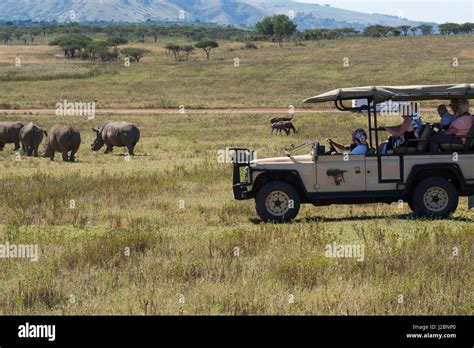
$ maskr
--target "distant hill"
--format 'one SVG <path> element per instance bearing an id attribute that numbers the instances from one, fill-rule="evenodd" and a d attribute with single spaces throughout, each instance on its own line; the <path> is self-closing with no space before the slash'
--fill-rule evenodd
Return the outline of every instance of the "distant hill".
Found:
<path id="1" fill-rule="evenodd" d="M 314 4 L 309 4 L 287 0 L 1 0 L 0 5 L 0 21 L 11 21 L 26 20 L 60 22 L 75 21 L 84 22 L 88 21 L 127 22 L 166 21 L 175 21 L 192 22 L 199 21 L 227 25 L 250 27 L 262 18 L 269 15 L 282 13 L 294 16 L 294 21 L 299 25 L 299 29 L 318 28 L 334 28 L 347 27 L 362 28 L 369 25 L 378 24 L 393 26 L 404 25 L 419 25 L 420 23 L 392 16 L 376 14 L 369 14 L 346 10 Z"/>

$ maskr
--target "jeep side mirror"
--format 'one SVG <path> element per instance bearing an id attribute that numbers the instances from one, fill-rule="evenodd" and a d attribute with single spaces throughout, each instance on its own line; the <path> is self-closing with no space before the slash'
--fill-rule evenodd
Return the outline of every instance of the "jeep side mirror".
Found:
<path id="1" fill-rule="evenodd" d="M 319 143 L 315 143 L 312 148 L 311 153 L 312 157 L 314 162 L 316 162 L 320 153 L 320 145 Z"/>

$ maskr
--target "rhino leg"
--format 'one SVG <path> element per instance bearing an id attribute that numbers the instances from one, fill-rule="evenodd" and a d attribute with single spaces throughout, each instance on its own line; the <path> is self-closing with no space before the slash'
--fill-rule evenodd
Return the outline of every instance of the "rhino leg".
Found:
<path id="1" fill-rule="evenodd" d="M 0 143 L 0 151 L 3 151 L 4 149 L 5 143 Z"/>
<path id="2" fill-rule="evenodd" d="M 71 152 L 69 160 L 71 162 L 75 162 L 75 156 L 79 149 L 80 144 L 76 146 L 71 150 Z"/>
<path id="3" fill-rule="evenodd" d="M 50 160 L 53 161 L 54 161 L 55 153 L 55 151 L 51 149 L 50 154 Z"/>
<path id="4" fill-rule="evenodd" d="M 27 146 L 27 157 L 31 157 L 33 154 L 33 149 L 34 151 L 33 147 L 29 146 L 28 148 Z"/>
<path id="5" fill-rule="evenodd" d="M 113 146 L 111 145 L 107 145 L 106 149 L 104 153 L 107 154 L 112 153 L 113 151 Z"/>
<path id="6" fill-rule="evenodd" d="M 129 145 L 127 146 L 128 150 L 128 154 L 131 156 L 135 156 L 134 151 L 134 147 L 133 145 Z"/>
<path id="7" fill-rule="evenodd" d="M 20 148 L 20 144 L 19 140 L 18 140 L 14 142 L 15 146 L 14 151 L 18 151 Z"/>
<path id="8" fill-rule="evenodd" d="M 73 152 L 72 150 L 69 158 L 69 162 L 74 163 L 75 161 L 75 155 L 76 153 L 73 149 Z"/>
<path id="9" fill-rule="evenodd" d="M 33 150 L 33 155 L 34 157 L 38 157 L 38 150 L 39 146 L 37 145 L 36 145 Z"/>
<path id="10" fill-rule="evenodd" d="M 64 162 L 68 162 L 69 160 L 68 152 L 64 152 L 63 151 L 62 156 Z"/>

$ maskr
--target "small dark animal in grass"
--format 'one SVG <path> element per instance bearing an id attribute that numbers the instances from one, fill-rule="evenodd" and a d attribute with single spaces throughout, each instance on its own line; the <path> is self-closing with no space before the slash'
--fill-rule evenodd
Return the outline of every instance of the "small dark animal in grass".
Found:
<path id="1" fill-rule="evenodd" d="M 277 132 L 281 134 L 282 131 L 284 131 L 288 137 L 291 132 L 292 129 L 295 134 L 298 133 L 298 132 L 291 121 L 282 121 L 284 122 L 280 122 L 272 124 L 271 129 L 272 127 L 272 133 L 276 130 Z"/>
<path id="2" fill-rule="evenodd" d="M 43 132 L 46 136 L 45 157 L 49 157 L 54 162 L 55 152 L 59 152 L 62 153 L 63 160 L 66 162 L 75 162 L 75 156 L 81 144 L 81 139 L 79 131 L 75 129 L 65 125 L 55 125 L 47 132 Z"/>
<path id="3" fill-rule="evenodd" d="M 138 127 L 133 124 L 125 122 L 116 122 L 108 121 L 99 129 L 95 128 L 91 129 L 96 133 L 97 137 L 91 145 L 91 149 L 94 151 L 99 151 L 105 144 L 106 149 L 105 153 L 111 153 L 114 146 L 119 147 L 127 147 L 129 156 L 134 156 L 134 149 L 140 138 L 140 131 Z"/>
<path id="4" fill-rule="evenodd" d="M 38 157 L 38 149 L 43 139 L 43 130 L 33 123 L 31 123 L 20 130 L 20 139 L 22 146 L 23 150 L 27 156 L 31 156 Z"/>
<path id="5" fill-rule="evenodd" d="M 281 122 L 285 122 L 292 121 L 292 117 L 275 117 L 270 120 L 271 124 L 273 124 Z"/>
<path id="6" fill-rule="evenodd" d="M 5 144 L 9 144 L 13 143 L 15 146 L 14 150 L 17 151 L 20 149 L 20 130 L 25 126 L 18 122 L 0 122 L 0 151 L 3 151 Z"/>

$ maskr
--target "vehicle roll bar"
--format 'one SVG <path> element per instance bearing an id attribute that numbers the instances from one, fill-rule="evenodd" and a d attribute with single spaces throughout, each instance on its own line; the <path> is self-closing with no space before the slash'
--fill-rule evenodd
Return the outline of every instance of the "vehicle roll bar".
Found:
<path id="1" fill-rule="evenodd" d="M 364 105 L 364 106 L 353 108 L 355 107 L 348 107 L 343 104 L 343 100 L 341 99 L 337 99 L 339 100 L 335 100 L 335 105 L 338 110 L 343 111 L 361 111 L 368 110 L 369 108 L 369 106 Z M 359 98 L 362 99 L 366 99 L 364 98 Z"/>

